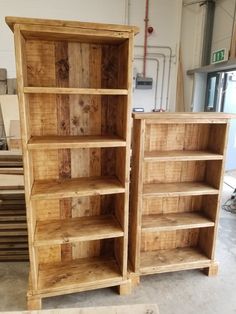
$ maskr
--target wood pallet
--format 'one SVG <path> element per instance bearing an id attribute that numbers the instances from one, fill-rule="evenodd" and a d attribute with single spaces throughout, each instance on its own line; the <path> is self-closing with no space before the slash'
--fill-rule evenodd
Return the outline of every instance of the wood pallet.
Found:
<path id="1" fill-rule="evenodd" d="M 230 115 L 218 113 L 169 113 L 143 114 L 134 114 L 133 149 L 130 214 L 132 218 L 130 225 L 130 260 L 132 272 L 131 277 L 138 282 L 141 275 L 200 268 L 205 270 L 208 275 L 217 275 L 218 265 L 215 260 L 215 246 L 219 214 L 219 203 L 221 195 L 223 173 L 229 121 Z"/>
<path id="2" fill-rule="evenodd" d="M 28 239 L 27 234 L 26 211 L 23 177 L 22 156 L 20 153 L 7 151 L 0 151 L 0 261 L 26 261 L 29 259 L 28 252 Z"/>
<path id="3" fill-rule="evenodd" d="M 20 18 L 6 18 L 8 25 L 14 30 L 20 115 L 23 145 L 26 195 L 28 222 L 31 280 L 28 295 L 28 309 L 41 309 L 41 298 L 118 285 L 121 294 L 130 292 L 130 280 L 127 274 L 128 236 L 128 217 L 130 141 L 132 64 L 133 40 L 137 28 L 125 26 Z"/>

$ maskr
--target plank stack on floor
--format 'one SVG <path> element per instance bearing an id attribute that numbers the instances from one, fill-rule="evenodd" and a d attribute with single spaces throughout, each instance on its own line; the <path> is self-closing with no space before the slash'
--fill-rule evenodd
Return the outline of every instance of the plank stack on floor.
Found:
<path id="1" fill-rule="evenodd" d="M 20 153 L 7 151 L 0 151 L 0 261 L 21 261 L 28 260 L 28 248 L 27 235 L 26 214 L 25 197 L 24 192 L 23 175 L 22 156 Z"/>

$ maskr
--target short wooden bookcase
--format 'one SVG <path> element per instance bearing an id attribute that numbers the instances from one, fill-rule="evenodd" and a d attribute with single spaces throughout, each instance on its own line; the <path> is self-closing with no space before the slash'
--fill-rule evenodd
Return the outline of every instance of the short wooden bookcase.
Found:
<path id="1" fill-rule="evenodd" d="M 221 193 L 225 150 L 227 138 L 229 115 L 218 113 L 185 113 L 181 114 L 175 113 L 142 113 L 134 114 L 132 171 L 131 182 L 130 231 L 130 253 L 129 257 L 131 264 L 133 276 L 137 281 L 141 275 L 199 268 L 205 269 L 208 275 L 217 275 L 217 264 L 214 258 L 216 237 L 219 213 L 219 204 Z"/>
<path id="2" fill-rule="evenodd" d="M 129 179 L 130 165 L 130 134 L 133 37 L 138 31 L 136 27 L 53 20 L 32 19 L 8 17 L 6 22 L 14 32 L 20 113 L 23 148 L 30 260 L 30 285 L 28 293 L 28 309 L 41 309 L 41 298 L 112 286 L 120 286 L 120 293 L 129 293 L 130 281 L 127 276 Z"/>

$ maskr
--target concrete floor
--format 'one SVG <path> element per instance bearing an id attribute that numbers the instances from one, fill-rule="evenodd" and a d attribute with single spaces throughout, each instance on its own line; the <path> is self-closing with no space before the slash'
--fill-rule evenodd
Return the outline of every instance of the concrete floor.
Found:
<path id="1" fill-rule="evenodd" d="M 227 314 L 236 313 L 236 219 L 236 215 L 221 210 L 221 215 L 217 248 L 216 259 L 220 264 L 219 275 L 216 277 L 207 277 L 201 271 L 195 270 L 146 276 L 142 278 L 140 286 L 133 291 L 132 295 L 128 296 L 119 296 L 114 290 L 110 288 L 45 299 L 43 302 L 43 308 L 46 309 L 72 307 L 101 306 L 110 305 L 148 303 L 154 303 L 158 304 L 160 310 L 160 314 L 220 314 L 225 313 Z M 21 310 L 26 310 L 26 305 L 25 297 L 27 288 L 28 268 L 28 263 L 0 263 L 0 311 Z M 224 184 L 223 202 L 230 197 L 233 190 Z"/>

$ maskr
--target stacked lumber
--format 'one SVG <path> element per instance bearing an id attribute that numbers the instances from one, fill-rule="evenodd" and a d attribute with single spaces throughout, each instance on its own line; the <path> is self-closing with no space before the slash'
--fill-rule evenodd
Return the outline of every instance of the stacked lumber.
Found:
<path id="1" fill-rule="evenodd" d="M 22 156 L 20 152 L 0 151 L 0 261 L 19 261 L 28 260 L 28 245 L 27 236 L 26 213 L 25 197 L 24 192 L 23 173 Z"/>

